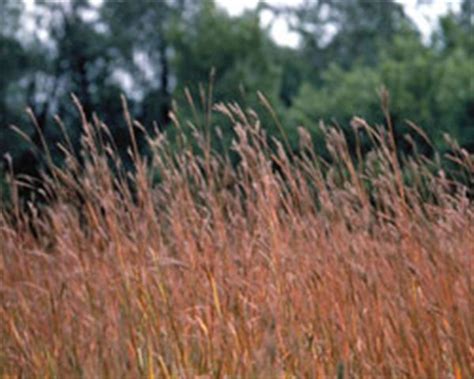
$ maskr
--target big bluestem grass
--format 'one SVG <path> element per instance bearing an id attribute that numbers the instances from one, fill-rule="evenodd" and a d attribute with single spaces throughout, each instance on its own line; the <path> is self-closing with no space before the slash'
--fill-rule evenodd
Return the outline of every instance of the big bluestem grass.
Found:
<path id="1" fill-rule="evenodd" d="M 21 203 L 16 194 L 23 181 L 11 178 L 12 201 L 0 207 L 0 369 L 2 376 L 35 377 L 147 377 L 151 378 L 246 377 L 284 378 L 288 377 L 469 378 L 473 376 L 472 263 L 474 244 L 474 210 L 466 185 L 449 180 L 437 163 L 423 156 L 413 156 L 401 165 L 391 133 L 354 118 L 352 127 L 372 140 L 371 152 L 353 157 L 340 129 L 321 125 L 331 160 L 321 160 L 306 129 L 300 128 L 301 150 L 289 153 L 284 139 L 268 139 L 256 113 L 244 111 L 234 104 L 216 104 L 213 111 L 227 117 L 235 135 L 229 152 L 214 151 L 209 131 L 182 125 L 177 115 L 172 113 L 176 142 L 163 132 L 146 138 L 152 154 L 146 159 L 139 154 L 134 131 L 141 126 L 126 112 L 134 170 L 125 171 L 107 127 L 95 118 L 89 121 L 82 112 L 83 135 L 80 159 L 66 143 L 61 146 L 66 162 L 60 167 L 47 158 L 48 169 L 40 181 L 44 203 Z M 472 180 L 473 156 L 459 149 L 452 154 Z M 238 155 L 237 163 L 231 163 L 230 153 Z"/>

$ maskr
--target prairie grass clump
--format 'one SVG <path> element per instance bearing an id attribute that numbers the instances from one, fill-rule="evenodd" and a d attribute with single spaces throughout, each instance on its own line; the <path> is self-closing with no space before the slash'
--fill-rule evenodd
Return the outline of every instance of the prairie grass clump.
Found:
<path id="1" fill-rule="evenodd" d="M 46 202 L 21 204 L 16 194 L 23 181 L 11 181 L 11 205 L 0 206 L 0 269 L 1 279 L 0 366 L 1 374 L 25 377 L 267 377 L 471 378 L 473 374 L 472 261 L 474 242 L 474 209 L 466 186 L 449 179 L 433 160 L 418 155 L 399 162 L 391 134 L 357 119 L 352 123 L 372 140 L 371 152 L 352 158 L 343 133 L 337 128 L 323 127 L 331 161 L 324 161 L 313 151 L 308 133 L 302 128 L 300 153 L 290 153 L 280 141 L 267 138 L 255 113 L 242 111 L 236 104 L 218 104 L 214 110 L 228 117 L 235 133 L 231 151 L 238 156 L 238 164 L 231 164 L 228 153 L 217 153 L 211 146 L 207 132 L 177 133 L 176 145 L 163 133 L 147 139 L 154 156 L 146 160 L 139 155 L 133 129 L 140 124 L 127 117 L 131 133 L 131 150 L 135 169 L 125 173 L 105 127 L 97 118 L 91 122 L 83 116 L 84 134 L 80 161 L 67 147 L 62 147 L 66 158 L 62 168 L 50 162 L 40 190 Z M 452 155 L 472 184 L 473 156 L 460 149 Z M 177 130 L 184 128 L 173 115 Z M 157 172 L 161 180 L 156 184 L 152 178 Z"/>

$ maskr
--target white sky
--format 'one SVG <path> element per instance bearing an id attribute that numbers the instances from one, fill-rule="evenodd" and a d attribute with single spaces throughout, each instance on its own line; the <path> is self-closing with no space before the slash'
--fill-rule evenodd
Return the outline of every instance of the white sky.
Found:
<path id="1" fill-rule="evenodd" d="M 433 0 L 429 1 L 423 0 L 397 0 L 397 2 L 403 4 L 407 15 L 414 20 L 422 33 L 425 39 L 428 39 L 434 27 L 439 16 L 446 14 L 450 10 L 455 11 L 459 9 L 462 0 Z M 278 44 L 290 46 L 296 46 L 298 42 L 297 34 L 289 32 L 286 22 L 281 18 L 275 21 L 272 27 L 271 34 Z M 241 14 L 244 10 L 255 8 L 259 1 L 257 0 L 216 0 L 217 4 L 226 9 L 232 15 L 236 15 Z M 296 5 L 301 4 L 304 0 L 265 0 L 272 5 Z M 267 13 L 263 13 L 262 18 L 262 22 L 264 26 L 268 25 L 272 16 Z"/>

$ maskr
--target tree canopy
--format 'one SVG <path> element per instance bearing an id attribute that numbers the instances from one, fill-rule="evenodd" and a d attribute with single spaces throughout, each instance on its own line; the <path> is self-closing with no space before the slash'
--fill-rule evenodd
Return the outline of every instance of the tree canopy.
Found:
<path id="1" fill-rule="evenodd" d="M 307 1 L 296 7 L 273 7 L 262 2 L 258 8 L 233 17 L 210 0 L 116 1 L 69 0 L 64 2 L 36 1 L 33 7 L 16 0 L 0 1 L 0 154 L 12 157 L 16 172 L 33 173 L 41 165 L 32 148 L 9 128 L 16 124 L 39 147 L 41 133 L 59 159 L 56 143 L 61 135 L 53 117 L 59 113 L 74 144 L 78 144 L 79 128 L 78 116 L 69 96 L 73 93 L 79 98 L 89 118 L 95 112 L 111 129 L 119 147 L 126 150 L 128 135 L 124 123 L 119 94 L 126 94 L 132 114 L 148 128 L 169 129 L 169 112 L 176 103 L 182 114 L 190 116 L 197 111 L 189 106 L 185 88 L 196 98 L 201 98 L 203 87 L 212 80 L 212 101 L 236 101 L 247 109 L 261 106 L 257 92 L 262 92 L 271 103 L 292 145 L 296 149 L 297 127 L 304 124 L 318 141 L 318 120 L 337 123 L 344 130 L 349 130 L 351 116 L 362 116 L 375 123 L 384 123 L 377 92 L 383 85 L 391 95 L 390 110 L 401 140 L 407 127 L 405 120 L 411 120 L 425 130 L 433 142 L 443 147 L 443 134 L 448 133 L 470 152 L 474 151 L 474 74 L 473 9 L 471 1 L 464 0 L 458 12 L 442 16 L 429 42 L 423 41 L 421 33 L 397 1 L 371 2 L 360 0 L 337 2 L 327 0 Z M 284 17 L 300 38 L 300 44 L 295 49 L 278 45 L 271 39 L 269 28 L 262 25 L 260 12 L 270 12 L 276 17 Z M 273 118 L 269 117 L 262 122 L 271 134 L 275 129 Z M 27 106 L 38 120 L 36 128 L 25 112 Z M 402 154 L 406 146 L 399 144 Z"/>

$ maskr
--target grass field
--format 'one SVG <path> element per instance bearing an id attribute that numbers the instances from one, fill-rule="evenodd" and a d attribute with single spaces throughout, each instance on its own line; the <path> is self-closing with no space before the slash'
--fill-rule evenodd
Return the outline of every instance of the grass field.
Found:
<path id="1" fill-rule="evenodd" d="M 313 151 L 308 133 L 300 128 L 301 152 L 288 154 L 284 141 L 267 140 L 255 114 L 242 112 L 236 105 L 218 105 L 215 110 L 228 117 L 236 135 L 231 149 L 239 155 L 239 164 L 231 164 L 227 155 L 211 150 L 207 133 L 178 134 L 177 149 L 163 133 L 149 139 L 153 160 L 140 158 L 132 132 L 130 152 L 136 168 L 126 176 L 104 126 L 97 122 L 85 123 L 81 162 L 64 145 L 65 167 L 50 166 L 41 191 L 48 202 L 21 205 L 16 192 L 26 179 L 19 178 L 11 187 L 11 201 L 0 206 L 0 372 L 4 377 L 215 378 L 413 378 L 468 379 L 474 376 L 472 261 L 474 250 L 474 207 L 465 186 L 449 178 L 438 166 L 437 158 L 415 156 L 400 162 L 391 133 L 355 119 L 352 126 L 372 141 L 371 151 L 351 158 L 344 135 L 336 128 L 323 128 L 331 159 L 325 162 Z M 474 170 L 473 156 L 458 148 L 448 157 L 470 181 Z"/>

